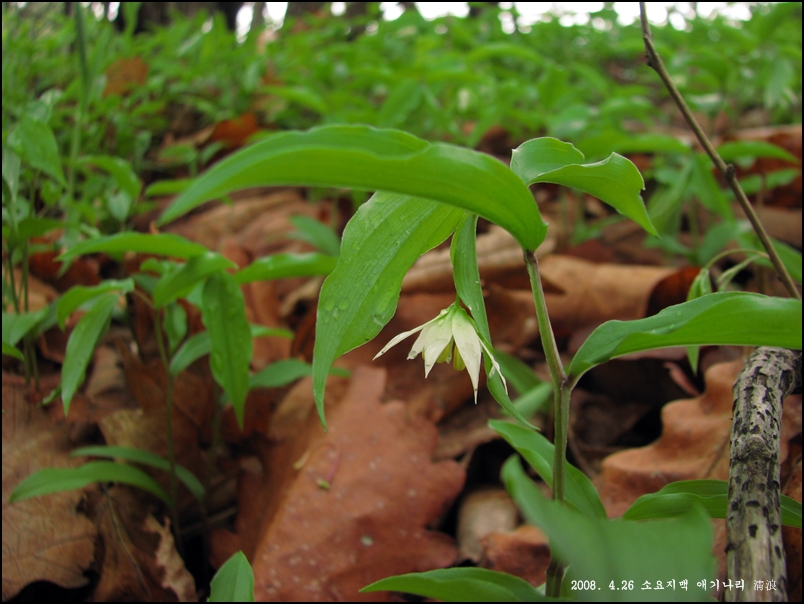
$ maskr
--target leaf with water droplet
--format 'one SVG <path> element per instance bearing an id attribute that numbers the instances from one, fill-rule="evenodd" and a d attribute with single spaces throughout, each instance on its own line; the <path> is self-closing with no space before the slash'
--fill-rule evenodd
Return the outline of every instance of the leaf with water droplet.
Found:
<path id="1" fill-rule="evenodd" d="M 444 241 L 453 231 L 464 214 L 463 210 L 429 200 L 379 191 L 359 209 L 344 231 L 342 253 L 334 270 L 323 284 L 320 297 L 317 330 L 313 361 L 314 392 L 318 411 L 324 425 L 323 406 L 324 389 L 329 368 L 337 357 L 373 339 L 389 321 L 395 312 L 405 273 L 422 254 Z M 399 238 L 400 225 L 404 225 L 410 232 L 405 238 Z M 336 316 L 331 312 L 336 306 L 343 311 Z"/>

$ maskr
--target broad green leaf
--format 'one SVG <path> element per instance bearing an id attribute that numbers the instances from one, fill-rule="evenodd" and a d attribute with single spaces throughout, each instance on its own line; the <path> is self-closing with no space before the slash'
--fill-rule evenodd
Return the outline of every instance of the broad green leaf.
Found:
<path id="1" fill-rule="evenodd" d="M 564 142 L 552 137 L 542 137 L 527 141 L 512 151 L 511 170 L 515 173 L 528 185 L 538 181 L 538 177 L 569 165 L 582 164 L 585 158 L 583 153 L 570 143 Z"/>
<path id="2" fill-rule="evenodd" d="M 134 233 L 129 232 L 108 236 L 99 237 L 84 241 L 76 245 L 59 256 L 57 260 L 67 262 L 79 256 L 94 253 L 115 253 L 134 252 L 168 256 L 185 259 L 203 254 L 209 251 L 204 246 L 189 241 L 179 236 L 171 234 L 156 234 Z"/>
<path id="3" fill-rule="evenodd" d="M 542 595 L 529 583 L 523 579 L 506 573 L 480 568 L 448 568 L 424 572 L 399 575 L 379 580 L 359 590 L 360 593 L 383 591 L 397 591 L 448 602 L 534 602 L 552 600 Z"/>
<path id="4" fill-rule="evenodd" d="M 168 460 L 149 451 L 130 447 L 114 446 L 88 446 L 71 451 L 70 457 L 83 456 L 96 457 L 117 458 L 146 465 L 165 471 L 170 471 L 170 464 Z M 204 488 L 200 481 L 188 469 L 183 466 L 176 464 L 176 475 L 194 496 L 200 500 L 204 499 Z"/>
<path id="5" fill-rule="evenodd" d="M 294 277 L 301 277 L 327 275 L 332 272 L 337 262 L 337 258 L 330 255 L 315 253 L 296 254 L 291 252 L 261 257 L 233 275 L 238 285 L 251 282 Z"/>
<path id="6" fill-rule="evenodd" d="M 497 432 L 525 458 L 546 484 L 552 488 L 552 483 L 554 460 L 554 445 L 539 433 L 522 426 L 499 420 L 489 420 L 489 426 Z M 566 462 L 566 474 L 565 499 L 575 509 L 590 518 L 606 518 L 606 511 L 592 482 L 585 474 L 570 464 Z"/>
<path id="7" fill-rule="evenodd" d="M 34 117 L 30 112 L 26 112 L 15 129 L 9 134 L 7 142 L 9 147 L 31 166 L 48 174 L 62 184 L 66 183 L 61 163 L 57 141 L 52 130 L 48 124 Z"/>
<path id="8" fill-rule="evenodd" d="M 48 308 L 39 309 L 41 310 L 25 313 L 2 313 L 2 341 L 13 347 L 27 334 L 33 331 L 45 318 L 48 312 Z"/>
<path id="9" fill-rule="evenodd" d="M 544 382 L 525 392 L 513 401 L 514 407 L 520 412 L 523 417 L 529 418 L 538 413 L 548 414 L 553 401 L 553 389 L 550 383 Z"/>
<path id="10" fill-rule="evenodd" d="M 249 380 L 249 367 L 253 353 L 251 333 L 245 312 L 245 302 L 240 287 L 229 273 L 219 272 L 209 277 L 203 289 L 201 312 L 211 343 L 210 365 L 214 378 L 227 394 L 233 405 L 239 426 L 243 428 L 244 409 Z"/>
<path id="11" fill-rule="evenodd" d="M 389 321 L 395 312 L 405 273 L 420 256 L 445 240 L 456 227 L 464 212 L 450 206 L 424 199 L 383 192 L 378 192 L 358 210 L 344 231 L 340 257 L 335 268 L 323 284 L 319 301 L 313 362 L 314 393 L 319 414 L 324 425 L 323 396 L 329 368 L 337 357 L 373 339 Z"/>
<path id="12" fill-rule="evenodd" d="M 717 148 L 718 153 L 724 161 L 728 163 L 747 158 L 772 158 L 799 164 L 798 158 L 779 146 L 765 141 L 755 141 L 745 140 L 743 141 L 732 141 L 724 143 Z"/>
<path id="13" fill-rule="evenodd" d="M 330 256 L 337 257 L 340 252 L 340 240 L 332 228 L 309 216 L 303 215 L 292 216 L 289 220 L 298 230 L 289 235 L 295 238 L 309 243 L 325 254 Z"/>
<path id="14" fill-rule="evenodd" d="M 235 263 L 217 253 L 209 251 L 202 254 L 188 259 L 186 263 L 162 276 L 154 289 L 153 295 L 154 307 L 161 308 L 179 298 L 186 296 L 198 282 L 215 273 L 238 267 Z"/>
<path id="15" fill-rule="evenodd" d="M 24 360 L 23 354 L 14 346 L 3 340 L 2 345 L 2 354 L 5 355 L 10 356 L 19 360 Z"/>
<path id="16" fill-rule="evenodd" d="M 138 487 L 155 495 L 170 506 L 170 497 L 156 481 L 142 470 L 128 465 L 109 461 L 94 461 L 75 468 L 47 468 L 30 475 L 17 486 L 9 498 L 9 504 L 27 499 L 57 492 L 82 488 L 94 483 L 105 482 L 115 482 Z"/>
<path id="17" fill-rule="evenodd" d="M 491 350 L 490 333 L 480 281 L 476 247 L 476 235 L 477 215 L 468 214 L 461 220 L 454 235 L 450 251 L 456 289 L 459 297 L 471 312 L 480 337 Z M 505 412 L 527 426 L 533 427 L 511 402 L 506 388 L 499 374 L 490 375 L 492 366 L 491 360 L 486 357 L 484 363 L 489 391 Z"/>
<path id="18" fill-rule="evenodd" d="M 205 331 L 196 334 L 187 339 L 172 358 L 170 366 L 170 374 L 177 375 L 195 361 L 211 352 L 211 342 L 209 333 Z M 264 337 L 278 337 L 293 338 L 293 333 L 287 330 L 279 328 L 268 328 L 263 326 L 249 324 L 251 338 Z"/>
<path id="19" fill-rule="evenodd" d="M 130 163 L 121 158 L 117 157 L 102 155 L 92 155 L 83 157 L 78 160 L 78 164 L 92 164 L 102 169 L 111 175 L 120 190 L 128 194 L 132 200 L 136 200 L 140 194 L 142 186 L 141 182 L 134 171 Z"/>
<path id="20" fill-rule="evenodd" d="M 220 567 L 211 581 L 210 592 L 208 602 L 254 602 L 254 577 L 252 568 L 242 550 L 233 555 Z"/>
<path id="21" fill-rule="evenodd" d="M 704 601 L 708 595 L 708 589 L 698 587 L 698 581 L 706 580 L 706 585 L 715 577 L 716 563 L 712 554 L 713 532 L 710 520 L 699 507 L 678 518 L 641 523 L 630 521 L 588 517 L 544 497 L 539 489 L 525 474 L 515 455 L 504 464 L 502 474 L 507 489 L 527 521 L 543 530 L 550 539 L 550 548 L 568 567 L 567 580 L 595 581 L 595 590 L 575 590 L 571 594 L 581 601 L 663 601 L 669 598 L 679 601 Z M 653 586 L 658 581 L 665 583 L 670 580 L 685 580 L 689 582 L 687 590 L 678 589 L 669 593 L 665 590 L 644 590 L 640 587 L 646 580 Z M 632 581 L 635 586 L 632 590 L 608 589 L 612 580 L 618 589 L 624 582 Z"/>
<path id="22" fill-rule="evenodd" d="M 119 299 L 118 293 L 106 293 L 99 297 L 96 303 L 77 323 L 67 343 L 64 362 L 62 369 L 62 397 L 65 416 L 67 416 L 72 398 L 84 379 L 87 366 L 92 358 L 96 344 L 108 327 L 114 307 Z"/>
<path id="23" fill-rule="evenodd" d="M 57 302 L 57 320 L 61 329 L 64 330 L 66 319 L 77 309 L 86 302 L 109 292 L 127 293 L 134 290 L 134 283 L 133 279 L 127 279 L 123 280 L 107 280 L 102 282 L 96 286 L 74 286 L 63 295 Z"/>
<path id="24" fill-rule="evenodd" d="M 196 181 L 193 186 L 173 202 L 162 215 L 160 224 L 170 222 L 202 203 L 237 189 L 278 184 L 345 187 L 373 191 L 383 190 L 442 202 L 474 212 L 508 230 L 526 250 L 534 251 L 543 240 L 547 228 L 527 187 L 502 162 L 479 152 L 443 143 L 429 143 L 404 132 L 361 126 L 324 126 L 304 132 L 280 133 L 230 156 L 216 165 Z"/>
<path id="25" fill-rule="evenodd" d="M 569 379 L 576 380 L 592 367 L 624 354 L 665 347 L 699 345 L 769 346 L 801 350 L 801 301 L 763 296 L 758 294 L 739 292 L 725 292 L 708 295 L 664 309 L 656 315 L 635 321 L 608 321 L 594 330 L 575 355 L 569 368 Z"/>
<path id="26" fill-rule="evenodd" d="M 640 194 L 644 187 L 642 176 L 631 161 L 613 152 L 606 160 L 590 164 L 580 164 L 584 159 L 583 154 L 572 145 L 552 138 L 538 138 L 525 142 L 513 152 L 511 168 L 527 185 L 543 182 L 553 183 L 582 190 L 594 196 L 615 208 L 618 212 L 632 219 L 654 236 L 658 234 L 650 219 Z"/>
<path id="27" fill-rule="evenodd" d="M 676 517 L 688 512 L 696 504 L 701 505 L 712 518 L 726 519 L 728 500 L 728 482 L 720 480 L 691 480 L 670 483 L 657 492 L 639 497 L 623 515 L 624 520 L 639 520 Z M 802 504 L 787 496 L 781 494 L 781 520 L 783 525 L 802 528 Z"/>

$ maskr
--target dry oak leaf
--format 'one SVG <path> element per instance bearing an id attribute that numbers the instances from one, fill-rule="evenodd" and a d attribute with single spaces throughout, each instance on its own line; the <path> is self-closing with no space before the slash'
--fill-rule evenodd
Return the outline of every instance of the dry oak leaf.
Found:
<path id="1" fill-rule="evenodd" d="M 344 397 L 328 413 L 329 432 L 323 433 L 318 425 L 308 423 L 306 451 L 294 466 L 299 468 L 290 484 L 274 493 L 284 501 L 262 534 L 253 557 L 256 599 L 276 601 L 374 601 L 387 598 L 387 594 L 358 594 L 358 590 L 371 582 L 392 575 L 444 567 L 454 563 L 458 553 L 450 537 L 425 529 L 444 513 L 462 489 L 466 474 L 455 461 L 431 462 L 438 434 L 434 424 L 419 417 L 410 417 L 403 402 L 381 403 L 386 383 L 385 370 L 358 366 Z"/>
<path id="2" fill-rule="evenodd" d="M 49 467 L 72 467 L 80 464 L 81 460 L 68 458 L 69 451 L 74 448 L 69 437 L 72 427 L 65 424 L 57 425 L 46 417 L 45 412 L 24 397 L 25 386 L 4 372 L 2 382 L 2 404 L 4 413 L 2 425 L 3 456 L 2 463 L 2 600 L 12 599 L 27 584 L 40 580 L 46 580 L 66 588 L 74 588 L 86 585 L 88 580 L 84 573 L 92 566 L 96 535 L 96 529 L 85 515 L 77 510 L 84 495 L 82 491 L 74 490 L 37 497 L 9 505 L 8 500 L 13 489 L 25 478 L 34 472 Z"/>
<path id="3" fill-rule="evenodd" d="M 149 512 L 148 497 L 143 497 L 142 491 L 123 485 L 117 485 L 98 493 L 93 493 L 88 499 L 87 508 L 98 529 L 102 542 L 96 553 L 97 559 L 96 566 L 101 577 L 94 591 L 94 601 L 197 601 L 194 581 L 177 551 L 168 525 L 163 527 Z"/>

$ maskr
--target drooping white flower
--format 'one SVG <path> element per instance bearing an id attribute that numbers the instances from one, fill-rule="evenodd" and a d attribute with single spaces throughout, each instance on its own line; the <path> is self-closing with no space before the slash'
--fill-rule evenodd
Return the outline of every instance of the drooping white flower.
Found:
<path id="1" fill-rule="evenodd" d="M 492 369 L 490 375 L 499 374 L 507 391 L 507 385 L 498 364 L 486 343 L 478 336 L 475 324 L 457 301 L 449 307 L 441 311 L 437 317 L 418 327 L 395 336 L 374 358 L 378 358 L 392 347 L 414 333 L 421 332 L 411 348 L 408 359 L 415 359 L 419 354 L 423 354 L 426 378 L 429 374 L 436 362 L 452 362 L 456 370 L 467 369 L 473 385 L 475 401 L 476 403 L 482 352 L 486 353 L 492 364 Z"/>

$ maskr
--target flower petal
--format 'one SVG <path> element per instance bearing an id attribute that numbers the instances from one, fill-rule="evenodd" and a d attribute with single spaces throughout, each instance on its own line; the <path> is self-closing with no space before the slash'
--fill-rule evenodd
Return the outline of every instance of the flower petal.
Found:
<path id="1" fill-rule="evenodd" d="M 424 347 L 423 355 L 425 364 L 425 376 L 427 377 L 444 350 L 451 345 L 452 339 L 452 330 L 450 317 L 445 317 L 437 323 L 433 324 L 430 328 Z"/>
<path id="2" fill-rule="evenodd" d="M 411 335 L 420 331 L 429 324 L 426 323 L 413 329 L 399 334 L 390 340 L 382 350 L 375 355 L 372 360 L 374 360 L 385 353 L 392 347 L 397 344 Z"/>
<path id="3" fill-rule="evenodd" d="M 499 374 L 507 394 L 507 383 L 505 378 L 501 370 L 500 366 L 493 355 L 490 349 L 482 339 L 479 340 L 484 350 L 492 364 L 492 369 L 488 377 L 494 376 L 495 372 Z"/>
<path id="4" fill-rule="evenodd" d="M 482 352 L 481 347 L 481 343 L 477 335 L 474 324 L 470 320 L 463 309 L 459 308 L 453 315 L 452 320 L 452 332 L 456 345 L 468 372 L 473 385 L 476 403 L 480 368 L 480 361 Z"/>

